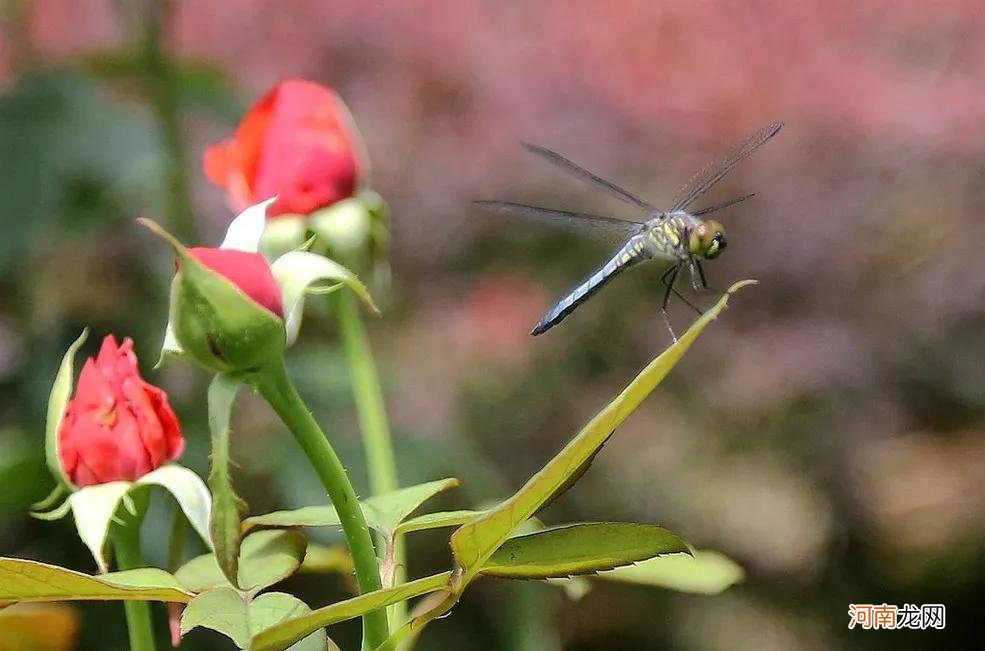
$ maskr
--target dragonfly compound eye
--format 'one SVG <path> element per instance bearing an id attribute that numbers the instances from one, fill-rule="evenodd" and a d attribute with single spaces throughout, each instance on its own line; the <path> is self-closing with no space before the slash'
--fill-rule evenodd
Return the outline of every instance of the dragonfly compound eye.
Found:
<path id="1" fill-rule="evenodd" d="M 727 243 L 724 233 L 720 231 L 716 232 L 709 245 L 704 256 L 708 259 L 712 259 L 718 256 L 722 250 L 723 250 L 727 247 Z"/>
<path id="2" fill-rule="evenodd" d="M 719 255 L 722 250 L 726 248 L 726 241 L 724 229 L 721 224 L 713 220 L 710 220 L 699 225 L 695 231 L 696 241 L 692 240 L 692 253 L 708 259 L 713 259 Z"/>

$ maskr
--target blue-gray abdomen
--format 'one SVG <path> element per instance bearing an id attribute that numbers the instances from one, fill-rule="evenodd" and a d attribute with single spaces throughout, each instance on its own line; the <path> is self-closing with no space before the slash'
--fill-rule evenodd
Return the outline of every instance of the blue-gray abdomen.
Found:
<path id="1" fill-rule="evenodd" d="M 582 283 L 573 289 L 546 314 L 533 330 L 531 334 L 536 336 L 545 332 L 561 321 L 616 275 L 622 271 L 647 258 L 636 236 L 634 237 L 610 259 Z"/>

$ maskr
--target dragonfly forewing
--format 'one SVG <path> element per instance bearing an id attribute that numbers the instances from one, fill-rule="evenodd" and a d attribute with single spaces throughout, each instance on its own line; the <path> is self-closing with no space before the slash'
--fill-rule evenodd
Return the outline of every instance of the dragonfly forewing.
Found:
<path id="1" fill-rule="evenodd" d="M 661 212 L 654 205 L 622 187 L 595 174 L 577 164 L 558 153 L 546 148 L 528 143 L 521 143 L 524 148 L 579 179 L 589 182 L 604 190 L 611 195 L 621 200 L 631 204 L 643 210 L 647 213 L 657 213 Z"/>
<path id="2" fill-rule="evenodd" d="M 475 205 L 489 212 L 532 221 L 579 234 L 589 234 L 604 240 L 622 243 L 646 228 L 644 223 L 614 217 L 554 209 L 512 202 L 498 201 L 474 201 Z"/>
<path id="3" fill-rule="evenodd" d="M 783 122 L 777 121 L 766 126 L 731 148 L 719 159 L 703 168 L 692 177 L 689 181 L 678 193 L 674 200 L 669 212 L 685 209 L 717 183 L 739 163 L 757 150 L 771 138 L 777 134 L 783 126 Z"/>

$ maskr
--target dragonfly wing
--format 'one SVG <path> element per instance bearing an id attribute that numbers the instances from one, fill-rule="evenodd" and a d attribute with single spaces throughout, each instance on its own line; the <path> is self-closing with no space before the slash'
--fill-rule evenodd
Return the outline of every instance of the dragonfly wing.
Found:
<path id="1" fill-rule="evenodd" d="M 645 200 L 612 182 L 600 177 L 561 155 L 544 147 L 528 143 L 521 143 L 525 149 L 560 168 L 575 177 L 593 184 L 619 199 L 635 206 L 647 212 L 660 212 L 657 208 Z"/>
<path id="2" fill-rule="evenodd" d="M 683 187 L 675 198 L 672 207 L 669 212 L 686 209 L 690 204 L 706 192 L 719 181 L 740 162 L 749 156 L 780 131 L 783 126 L 782 122 L 777 121 L 766 126 L 731 148 L 719 159 L 705 167 L 692 177 L 690 181 Z"/>
<path id="3" fill-rule="evenodd" d="M 696 217 L 722 210 L 742 202 L 755 196 L 755 193 L 751 193 L 740 197 L 735 198 L 716 204 L 707 207 L 693 212 L 691 214 Z"/>
<path id="4" fill-rule="evenodd" d="M 591 234 L 610 241 L 624 241 L 643 230 L 645 225 L 639 222 L 613 217 L 559 210 L 511 202 L 497 201 L 474 201 L 476 205 L 489 212 L 534 221 L 581 234 Z"/>

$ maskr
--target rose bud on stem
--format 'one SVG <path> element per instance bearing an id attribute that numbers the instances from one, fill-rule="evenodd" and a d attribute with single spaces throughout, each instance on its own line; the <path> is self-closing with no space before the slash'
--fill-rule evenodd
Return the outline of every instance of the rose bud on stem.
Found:
<path id="1" fill-rule="evenodd" d="M 140 374 L 132 340 L 126 337 L 120 345 L 112 334 L 104 338 L 97 356 L 88 358 L 83 366 L 74 393 L 66 403 L 56 402 L 52 405 L 58 422 L 53 433 L 58 477 L 74 491 L 65 504 L 73 510 L 77 528 L 103 570 L 102 549 L 107 536 L 112 541 L 117 570 L 135 569 L 142 566 L 140 528 L 149 498 L 147 490 L 138 488 L 141 481 L 181 455 L 185 446 L 179 422 L 163 390 L 145 381 Z M 139 651 L 153 650 L 155 646 L 148 603 L 128 601 L 124 604 L 128 626 L 130 647 Z M 198 488 L 202 480 L 173 472 L 172 478 Z M 56 387 L 65 382 L 70 384 L 71 363 L 63 363 L 64 373 L 60 372 Z M 69 350 L 69 359 L 85 339 L 84 333 Z M 128 507 L 118 508 L 121 501 Z M 100 490 L 104 485 L 112 491 Z"/>
<path id="2" fill-rule="evenodd" d="M 150 220 L 140 221 L 171 245 L 177 257 L 178 270 L 172 285 L 170 326 L 180 351 L 216 373 L 223 382 L 247 382 L 255 386 L 294 435 L 322 482 L 339 516 L 353 559 L 359 591 L 364 594 L 382 588 L 374 545 L 357 497 L 342 464 L 325 435 L 298 394 L 285 369 L 283 357 L 288 333 L 283 316 L 300 311 L 300 304 L 307 286 L 317 279 L 329 279 L 352 288 L 371 303 L 365 289 L 347 269 L 313 254 L 296 250 L 278 260 L 287 275 L 280 287 L 270 264 L 258 253 L 229 249 L 187 248 Z M 378 648 L 389 636 L 386 611 L 378 611 L 364 615 L 364 646 Z M 229 538 L 231 550 L 238 546 L 237 527 L 220 527 Z M 234 561 L 222 569 L 235 584 Z M 221 515 L 234 523 L 239 515 L 226 511 Z M 213 467 L 213 475 L 228 479 L 228 468 L 217 474 Z M 290 287 L 290 307 L 286 307 L 285 287 Z M 212 457 L 228 461 L 227 454 Z M 221 541 L 215 541 L 218 555 Z M 230 501 L 228 511 L 236 511 Z M 232 491 L 227 482 L 223 490 Z"/>
<path id="3" fill-rule="evenodd" d="M 267 215 L 272 218 L 289 214 L 306 215 L 354 195 L 364 173 L 360 139 L 346 106 L 333 91 L 319 84 L 299 79 L 289 79 L 280 83 L 251 108 L 232 137 L 209 148 L 205 154 L 204 167 L 207 178 L 224 189 L 233 208 L 238 211 L 261 200 L 277 196 Z"/>

